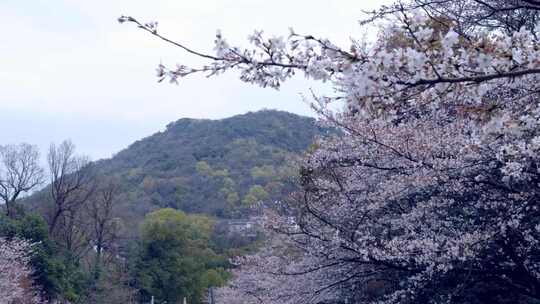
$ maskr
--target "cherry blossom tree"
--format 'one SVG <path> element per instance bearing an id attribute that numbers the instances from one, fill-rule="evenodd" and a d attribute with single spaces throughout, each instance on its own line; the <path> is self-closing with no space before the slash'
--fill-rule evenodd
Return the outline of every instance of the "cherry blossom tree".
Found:
<path id="1" fill-rule="evenodd" d="M 34 286 L 32 277 L 33 271 L 29 263 L 32 251 L 31 246 L 28 242 L 20 239 L 16 239 L 8 240 L 4 238 L 0 238 L 0 298 L 2 303 L 14 304 L 15 303 L 23 303 L 34 304 L 43 303 L 40 298 L 40 290 Z"/>
<path id="2" fill-rule="evenodd" d="M 223 303 L 385 303 L 537 303 L 540 299 L 540 87 L 539 0 L 503 0 L 415 0 L 384 7 L 372 13 L 362 22 L 363 26 L 378 24 L 381 35 L 375 42 L 354 40 L 348 48 L 339 47 L 329 40 L 291 31 L 288 37 L 266 37 L 262 31 L 255 31 L 249 38 L 253 48 L 234 47 L 218 32 L 215 41 L 215 54 L 209 56 L 159 34 L 156 23 L 142 23 L 132 17 L 121 17 L 119 21 L 134 23 L 143 30 L 194 55 L 209 59 L 209 64 L 195 69 L 180 64 L 174 69 L 158 66 L 158 79 L 174 81 L 195 73 L 214 75 L 233 69 L 239 70 L 242 81 L 265 87 L 279 88 L 280 84 L 300 71 L 309 78 L 332 83 L 336 90 L 335 96 L 313 96 L 313 107 L 320 115 L 321 122 L 341 129 L 344 133 L 336 138 L 321 139 L 304 161 L 299 180 L 302 190 L 294 196 L 294 202 L 277 204 L 267 212 L 265 224 L 274 237 L 260 253 L 239 260 L 240 266 L 232 285 L 217 292 Z M 345 103 L 343 111 L 332 111 L 329 106 L 337 102 Z"/>

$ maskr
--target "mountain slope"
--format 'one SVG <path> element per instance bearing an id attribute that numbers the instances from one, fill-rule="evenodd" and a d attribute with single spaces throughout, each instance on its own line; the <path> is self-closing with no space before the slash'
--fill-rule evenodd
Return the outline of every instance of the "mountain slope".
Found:
<path id="1" fill-rule="evenodd" d="M 246 216 L 253 204 L 260 200 L 274 200 L 283 199 L 293 188 L 292 184 L 287 182 L 288 178 L 296 173 L 290 163 L 307 149 L 316 137 L 324 135 L 326 131 L 318 127 L 314 119 L 280 111 L 265 110 L 218 120 L 194 119 L 181 119 L 168 125 L 165 131 L 157 133 L 134 143 L 110 159 L 96 162 L 99 173 L 116 176 L 121 181 L 120 214 L 130 222 L 130 218 L 136 222 L 148 212 L 157 208 L 170 207 L 194 213 L 203 213 L 226 218 Z"/>

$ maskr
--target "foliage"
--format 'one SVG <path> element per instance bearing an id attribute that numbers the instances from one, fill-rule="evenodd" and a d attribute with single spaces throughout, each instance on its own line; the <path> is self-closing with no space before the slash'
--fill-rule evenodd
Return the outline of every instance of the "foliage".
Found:
<path id="1" fill-rule="evenodd" d="M 214 223 L 210 218 L 200 215 L 188 215 L 180 211 L 168 208 L 156 211 L 147 215 L 142 225 L 141 232 L 141 246 L 137 268 L 136 279 L 142 294 L 142 300 L 147 301 L 152 295 L 159 302 L 175 303 L 186 297 L 189 303 L 200 303 L 206 289 L 211 286 L 221 286 L 229 276 L 222 268 L 228 264 L 225 259 L 215 254 L 210 248 L 210 238 Z"/>
<path id="2" fill-rule="evenodd" d="M 82 294 L 86 286 L 86 279 L 81 269 L 68 258 L 69 254 L 58 247 L 49 237 L 47 224 L 41 216 L 27 213 L 19 212 L 19 216 L 15 219 L 4 216 L 0 216 L 0 236 L 8 239 L 15 238 L 23 239 L 32 244 L 32 255 L 29 261 L 33 270 L 32 275 L 35 280 L 35 284 L 39 286 L 43 291 L 45 297 L 50 299 L 58 297 L 64 298 L 75 302 Z"/>
<path id="3" fill-rule="evenodd" d="M 100 175 L 115 176 L 119 182 L 118 212 L 127 226 L 137 225 L 142 219 L 144 215 L 159 208 L 175 208 L 190 213 L 199 213 L 228 218 L 246 217 L 252 212 L 249 205 L 253 202 L 262 198 L 271 201 L 285 199 L 294 188 L 292 181 L 296 173 L 293 164 L 316 137 L 325 135 L 329 131 L 316 125 L 316 120 L 284 112 L 266 110 L 219 120 L 181 119 L 168 125 L 166 130 L 136 142 L 110 159 L 95 162 L 94 168 Z M 260 185 L 268 195 L 255 197 L 249 193 L 251 186 Z"/>
<path id="4" fill-rule="evenodd" d="M 253 185 L 255 186 L 250 187 L 248 192 L 242 201 L 242 203 L 246 206 L 251 206 L 258 202 L 267 200 L 269 198 L 269 194 L 268 193 L 262 186 L 258 185 Z"/>

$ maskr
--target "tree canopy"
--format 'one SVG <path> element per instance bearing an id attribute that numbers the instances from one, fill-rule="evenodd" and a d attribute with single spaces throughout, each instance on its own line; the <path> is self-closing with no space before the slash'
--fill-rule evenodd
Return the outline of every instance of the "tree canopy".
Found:
<path id="1" fill-rule="evenodd" d="M 165 301 L 169 303 L 175 303 L 185 298 L 191 303 L 200 303 L 205 292 L 208 287 L 221 285 L 227 280 L 227 275 L 223 267 L 227 265 L 226 261 L 211 250 L 210 239 L 214 223 L 209 217 L 197 215 L 187 215 L 180 211 L 172 209 L 161 209 L 147 215 L 141 229 L 141 237 L 142 247 L 138 261 L 136 278 L 146 299 L 153 295 L 157 301 Z"/>

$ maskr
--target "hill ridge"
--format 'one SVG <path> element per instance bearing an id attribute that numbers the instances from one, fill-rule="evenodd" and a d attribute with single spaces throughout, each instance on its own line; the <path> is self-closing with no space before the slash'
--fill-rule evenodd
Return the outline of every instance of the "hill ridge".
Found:
<path id="1" fill-rule="evenodd" d="M 317 137 L 326 135 L 328 131 L 319 126 L 314 118 L 302 116 L 284 111 L 270 110 L 262 110 L 220 119 L 181 118 L 168 124 L 164 130 L 138 140 L 108 159 L 100 160 L 94 163 L 100 174 L 117 177 L 121 181 L 120 214 L 129 221 L 137 222 L 147 213 L 159 208 L 170 207 L 192 213 L 203 213 L 222 218 L 233 218 L 249 216 L 252 205 L 261 200 L 283 200 L 295 188 L 291 178 L 296 174 L 296 169 L 291 165 L 301 156 Z"/>

